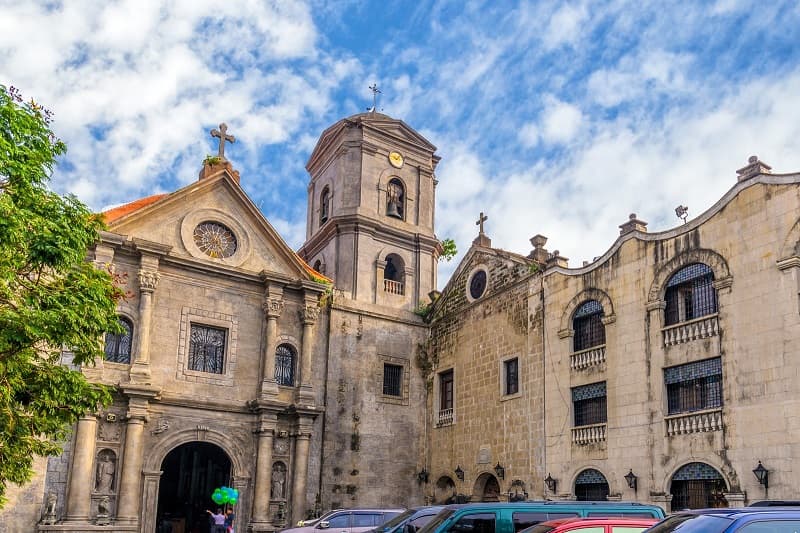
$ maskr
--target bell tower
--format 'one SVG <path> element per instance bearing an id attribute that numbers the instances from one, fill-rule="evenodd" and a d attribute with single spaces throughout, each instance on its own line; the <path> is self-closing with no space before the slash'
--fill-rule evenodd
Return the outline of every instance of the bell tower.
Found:
<path id="1" fill-rule="evenodd" d="M 306 166 L 310 175 L 306 240 L 298 254 L 310 265 L 334 280 L 335 287 L 352 300 L 411 311 L 428 300 L 427 294 L 436 288 L 437 262 L 442 248 L 434 233 L 435 171 L 439 158 L 435 153 L 436 147 L 402 121 L 371 111 L 340 120 L 323 132 Z"/>

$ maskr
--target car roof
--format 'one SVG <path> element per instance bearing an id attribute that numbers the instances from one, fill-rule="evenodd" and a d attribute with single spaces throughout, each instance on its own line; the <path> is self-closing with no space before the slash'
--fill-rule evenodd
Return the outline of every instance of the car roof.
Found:
<path id="1" fill-rule="evenodd" d="M 773 518 L 800 518 L 800 510 L 796 507 L 758 507 L 724 508 L 700 509 L 681 511 L 672 514 L 674 515 L 700 514 L 705 515 L 716 516 L 739 520 L 743 519 L 748 520 L 762 518 L 766 516 Z"/>
<path id="2" fill-rule="evenodd" d="M 484 507 L 501 508 L 511 508 L 543 505 L 557 507 L 619 507 L 626 508 L 630 507 L 653 508 L 658 507 L 655 505 L 645 504 L 638 502 L 580 501 L 561 501 L 539 500 L 528 500 L 521 502 L 484 502 L 460 504 L 451 504 L 444 507 L 446 509 L 480 508 Z"/>
<path id="3" fill-rule="evenodd" d="M 632 518 L 624 517 L 594 517 L 588 518 L 573 517 L 569 518 L 563 518 L 550 520 L 543 522 L 537 525 L 559 526 L 576 523 L 588 526 L 612 525 L 651 526 L 659 521 L 655 518 L 644 518 L 636 517 Z"/>

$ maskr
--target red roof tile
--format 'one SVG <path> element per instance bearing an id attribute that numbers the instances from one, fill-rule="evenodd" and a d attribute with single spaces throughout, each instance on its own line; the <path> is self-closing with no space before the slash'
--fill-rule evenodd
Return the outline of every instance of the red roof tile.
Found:
<path id="1" fill-rule="evenodd" d="M 132 202 L 116 207 L 102 213 L 105 222 L 109 224 L 127 215 L 139 210 L 152 204 L 169 194 L 158 194 L 136 200 Z"/>

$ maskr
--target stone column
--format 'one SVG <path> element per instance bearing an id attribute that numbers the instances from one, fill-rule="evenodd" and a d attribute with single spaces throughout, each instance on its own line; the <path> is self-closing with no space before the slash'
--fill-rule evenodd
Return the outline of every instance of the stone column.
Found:
<path id="1" fill-rule="evenodd" d="M 314 325 L 319 313 L 319 307 L 317 301 L 306 298 L 305 305 L 302 313 L 303 330 L 301 352 L 301 369 L 300 373 L 301 385 L 298 392 L 297 403 L 301 405 L 309 405 L 313 406 L 315 402 L 313 391 L 312 372 L 312 363 L 314 343 Z"/>
<path id="2" fill-rule="evenodd" d="M 149 400 L 156 397 L 157 393 L 154 389 L 141 387 L 133 388 L 123 388 L 123 393 L 128 396 L 127 424 L 123 452 L 122 471 L 119 486 L 119 499 L 117 509 L 117 521 L 126 524 L 138 524 L 140 515 L 140 505 L 142 494 L 143 457 L 145 452 L 143 443 L 144 425 L 147 419 Z"/>
<path id="3" fill-rule="evenodd" d="M 70 473 L 65 518 L 69 522 L 88 522 L 90 515 L 94 460 L 96 445 L 96 437 L 97 421 L 94 415 L 89 414 L 81 417 L 78 421 L 76 431 L 72 462 Z"/>
<path id="4" fill-rule="evenodd" d="M 138 350 L 130 370 L 130 380 L 135 383 L 150 384 L 150 341 L 153 294 L 157 286 L 160 276 L 156 270 L 140 269 L 138 275 L 140 288 L 139 317 L 137 344 Z"/>
<path id="5" fill-rule="evenodd" d="M 277 418 L 273 415 L 262 415 L 258 432 L 256 469 L 255 474 L 251 526 L 253 531 L 274 531 L 269 514 L 269 508 L 271 485 L 273 438 Z"/>
<path id="6" fill-rule="evenodd" d="M 284 305 L 282 297 L 282 288 L 278 287 L 274 285 L 270 285 L 267 289 L 264 300 L 263 307 L 266 319 L 266 336 L 264 344 L 264 351 L 262 355 L 262 373 L 261 380 L 260 399 L 264 399 L 277 396 L 278 390 L 274 375 L 275 373 L 275 356 L 277 332 L 277 320 L 281 315 Z"/>
<path id="7" fill-rule="evenodd" d="M 295 443 L 294 472 L 293 476 L 292 505 L 291 514 L 292 518 L 291 523 L 296 523 L 298 520 L 303 519 L 308 503 L 306 499 L 306 489 L 311 431 L 310 421 L 307 421 L 301 418 Z"/>

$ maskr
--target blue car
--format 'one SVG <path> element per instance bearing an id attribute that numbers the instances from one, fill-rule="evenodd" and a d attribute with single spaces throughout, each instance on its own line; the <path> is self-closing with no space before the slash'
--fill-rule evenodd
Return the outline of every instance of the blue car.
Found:
<path id="1" fill-rule="evenodd" d="M 735 532 L 746 533 L 800 533 L 800 509 L 793 507 L 746 507 L 744 508 L 714 509 L 705 509 L 686 511 L 673 514 L 644 532 L 645 533 L 731 533 Z"/>
<path id="2" fill-rule="evenodd" d="M 445 507 L 441 506 L 426 506 L 422 507 L 417 507 L 409 509 L 393 518 L 380 526 L 372 530 L 370 533 L 414 533 L 425 525 L 435 517 Z"/>

